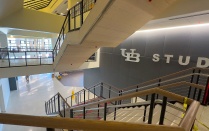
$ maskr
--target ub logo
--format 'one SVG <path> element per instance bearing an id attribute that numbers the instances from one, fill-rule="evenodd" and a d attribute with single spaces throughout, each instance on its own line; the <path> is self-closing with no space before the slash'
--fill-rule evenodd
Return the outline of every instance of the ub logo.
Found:
<path id="1" fill-rule="evenodd" d="M 140 61 L 139 56 L 140 58 L 140 54 L 138 53 L 133 53 L 137 50 L 135 49 L 130 49 L 131 52 L 126 52 L 125 53 L 126 49 L 121 49 L 121 52 L 122 56 L 126 57 L 125 61 L 135 62 L 139 62 Z"/>

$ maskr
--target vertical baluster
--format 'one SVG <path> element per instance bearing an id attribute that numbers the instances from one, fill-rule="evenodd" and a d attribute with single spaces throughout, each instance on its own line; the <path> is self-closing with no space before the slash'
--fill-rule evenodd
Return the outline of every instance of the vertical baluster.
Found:
<path id="1" fill-rule="evenodd" d="M 76 11 L 75 13 L 76 9 L 75 11 L 75 5 L 73 9 L 74 11 L 74 31 L 76 28 Z"/>
<path id="2" fill-rule="evenodd" d="M 191 78 L 190 83 L 193 83 L 194 75 L 195 69 L 193 69 L 192 77 Z M 189 99 L 190 97 L 191 89 L 191 85 L 189 88 L 188 97 Z"/>
<path id="3" fill-rule="evenodd" d="M 145 104 L 144 108 L 145 106 L 144 110 L 144 114 L 143 121 L 144 123 L 146 119 L 146 112 L 147 106 Z M 146 101 L 148 101 L 148 95 L 146 95 Z"/>
<path id="4" fill-rule="evenodd" d="M 101 88 L 100 93 L 100 97 L 103 97 L 103 83 L 101 83 Z"/>
<path id="5" fill-rule="evenodd" d="M 151 100 L 149 113 L 148 124 L 152 124 L 153 113 L 154 109 L 155 97 L 155 93 L 153 93 L 151 97 Z"/>
<path id="6" fill-rule="evenodd" d="M 84 120 L 86 115 L 85 110 L 85 105 L 83 108 L 83 118 Z M 84 106 L 85 104 L 85 88 L 84 90 Z"/>
<path id="7" fill-rule="evenodd" d="M 98 119 L 100 115 L 99 114 L 100 111 L 99 110 L 100 105 L 98 103 L 98 108 L 97 117 Z"/>
<path id="8" fill-rule="evenodd" d="M 62 98 L 63 109 L 64 113 L 64 118 L 65 116 L 65 102 Z"/>
<path id="9" fill-rule="evenodd" d="M 7 50 L 8 57 L 9 67 L 11 66 L 10 58 L 9 55 L 9 51 Z M 3 59 L 3 58 L 2 57 L 2 59 Z"/>
<path id="10" fill-rule="evenodd" d="M 94 99 L 95 97 L 95 85 L 94 87 Z"/>
<path id="11" fill-rule="evenodd" d="M 114 120 L 116 120 L 116 115 L 117 111 L 116 113 L 117 108 L 115 107 L 114 112 Z M 117 105 L 117 101 L 115 101 L 115 106 Z"/>
<path id="12" fill-rule="evenodd" d="M 165 114 L 166 110 L 167 100 L 167 96 L 166 98 L 164 95 L 163 100 L 161 111 L 159 123 L 159 125 L 163 125 L 164 121 Z"/>
<path id="13" fill-rule="evenodd" d="M 106 117 L 107 109 L 107 103 L 105 103 L 104 106 L 104 121 L 106 121 Z"/>
<path id="14" fill-rule="evenodd" d="M 60 98 L 59 94 L 57 95 L 58 99 L 58 111 L 60 114 Z"/>
<path id="15" fill-rule="evenodd" d="M 67 14 L 68 18 L 68 33 L 71 29 L 71 10 L 69 10 Z"/>
<path id="16" fill-rule="evenodd" d="M 159 79 L 158 83 L 158 87 L 161 85 L 161 83 L 160 85 L 161 79 Z M 158 93 L 156 98 L 157 100 L 159 96 Z"/>
<path id="17" fill-rule="evenodd" d="M 25 61 L 27 67 L 27 54 L 25 50 Z"/>
<path id="18" fill-rule="evenodd" d="M 54 98 L 54 107 L 56 113 L 56 106 L 55 99 L 55 95 Z"/>
<path id="19" fill-rule="evenodd" d="M 83 22 L 83 0 L 80 2 L 80 28 L 82 26 Z"/>
<path id="20" fill-rule="evenodd" d="M 109 86 L 109 99 L 111 96 L 111 86 Z"/>
<path id="21" fill-rule="evenodd" d="M 196 93 L 197 88 L 195 88 L 193 96 L 193 99 L 195 99 Z M 196 82 L 196 84 L 198 84 L 200 75 L 198 74 Z M 200 73 L 202 71 L 199 69 L 198 73 Z"/>
<path id="22" fill-rule="evenodd" d="M 136 92 L 138 92 L 138 86 L 137 84 Z M 135 97 L 135 104 L 137 101 L 137 97 Z"/>
<path id="23" fill-rule="evenodd" d="M 53 109 L 53 103 L 52 98 L 50 103 L 51 103 L 52 114 L 54 110 Z"/>

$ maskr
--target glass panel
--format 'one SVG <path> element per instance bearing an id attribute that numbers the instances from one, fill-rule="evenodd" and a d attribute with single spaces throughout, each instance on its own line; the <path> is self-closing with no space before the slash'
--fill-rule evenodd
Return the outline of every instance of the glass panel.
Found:
<path id="1" fill-rule="evenodd" d="M 42 52 L 41 63 L 42 64 L 52 64 L 53 63 L 52 52 Z"/>
<path id="2" fill-rule="evenodd" d="M 8 67 L 9 65 L 8 57 L 8 53 L 6 52 L 2 52 L 1 50 L 0 55 L 0 67 Z"/>
<path id="3" fill-rule="evenodd" d="M 10 64 L 10 66 L 25 66 L 26 65 L 25 58 L 25 52 L 9 52 Z"/>
<path id="4" fill-rule="evenodd" d="M 38 52 L 34 52 L 30 51 L 31 52 L 27 52 L 27 65 L 40 65 L 40 55 L 42 55 Z"/>

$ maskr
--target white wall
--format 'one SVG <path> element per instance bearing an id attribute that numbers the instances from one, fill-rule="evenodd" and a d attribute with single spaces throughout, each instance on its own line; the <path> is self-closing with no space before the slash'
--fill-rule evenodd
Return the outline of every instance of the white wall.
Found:
<path id="1" fill-rule="evenodd" d="M 1 31 L 0 34 L 0 48 L 5 47 L 7 47 L 8 46 L 7 41 L 7 35 L 2 33 Z"/>
<path id="2" fill-rule="evenodd" d="M 9 81 L 8 78 L 3 78 L 1 79 L 0 80 L 0 84 L 1 82 L 0 87 L 0 104 L 1 112 L 6 112 L 6 109 L 8 104 L 10 93 Z"/>
<path id="3" fill-rule="evenodd" d="M 6 109 L 8 104 L 10 93 L 9 81 L 8 78 L 3 78 L 1 79 L 0 80 L 0 112 L 6 112 Z M 2 131 L 2 129 L 3 125 L 1 123 L 0 125 L 0 131 Z"/>

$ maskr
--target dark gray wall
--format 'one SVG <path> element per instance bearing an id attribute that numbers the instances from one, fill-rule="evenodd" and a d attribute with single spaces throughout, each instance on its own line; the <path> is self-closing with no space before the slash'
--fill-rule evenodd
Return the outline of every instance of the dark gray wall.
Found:
<path id="1" fill-rule="evenodd" d="M 199 57 L 209 57 L 209 26 L 204 26 L 200 27 L 194 27 L 177 29 L 163 30 L 154 31 L 146 32 L 136 32 L 117 47 L 115 48 L 101 48 L 100 68 L 94 69 L 88 69 L 84 71 L 84 86 L 87 87 L 91 86 L 99 82 L 105 82 L 117 87 L 122 88 L 132 85 L 136 84 L 168 74 L 181 70 L 192 67 L 196 67 L 197 59 Z M 141 54 L 140 60 L 141 61 L 137 63 L 125 61 L 125 57 L 121 56 L 121 48 L 127 49 L 126 51 L 130 52 L 130 49 L 136 49 L 136 52 Z M 189 65 L 183 66 L 178 64 L 178 59 L 179 55 L 184 55 L 184 61 L 186 56 L 191 56 L 191 59 Z M 160 54 L 160 61 L 156 63 L 152 61 L 153 54 Z M 175 56 L 173 57 L 168 65 L 165 58 L 164 54 L 170 54 Z"/>
<path id="2" fill-rule="evenodd" d="M 9 77 L 9 81 L 10 91 L 17 90 L 16 78 L 14 77 L 10 78 Z"/>

